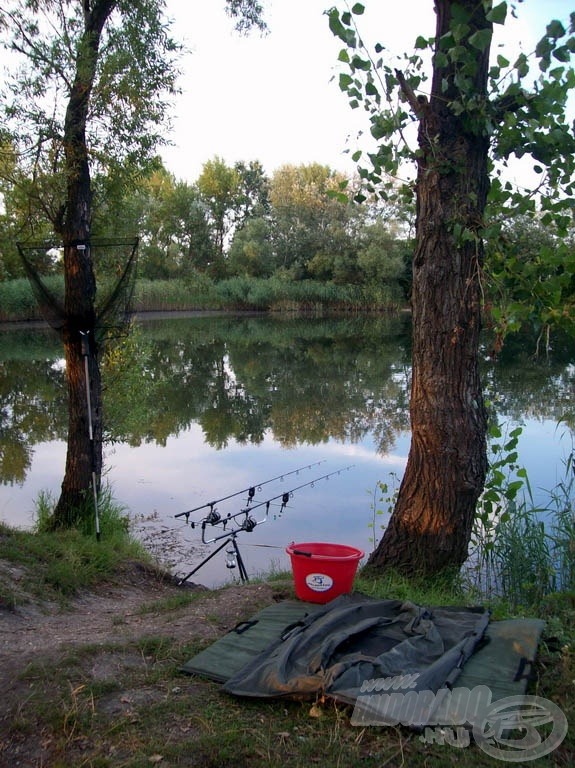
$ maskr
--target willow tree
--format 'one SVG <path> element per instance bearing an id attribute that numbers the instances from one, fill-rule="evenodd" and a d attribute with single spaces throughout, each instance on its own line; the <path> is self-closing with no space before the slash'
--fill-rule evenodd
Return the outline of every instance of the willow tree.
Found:
<path id="1" fill-rule="evenodd" d="M 363 105 L 369 113 L 371 135 L 379 142 L 367 167 L 360 170 L 369 191 L 385 194 L 386 174 L 396 175 L 405 161 L 416 162 L 416 243 L 412 259 L 412 383 L 410 403 L 411 445 L 395 508 L 384 535 L 367 563 L 375 571 L 390 567 L 405 571 L 435 573 L 465 562 L 477 503 L 484 486 L 487 471 L 486 444 L 487 417 L 479 374 L 484 241 L 497 236 L 488 214 L 494 209 L 508 217 L 521 211 L 553 217 L 561 230 L 569 223 L 569 200 L 574 195 L 575 141 L 565 117 L 566 97 L 575 84 L 575 74 L 568 65 L 575 43 L 561 21 L 551 21 L 533 56 L 539 67 L 534 78 L 529 57 L 522 52 L 513 64 L 501 54 L 490 60 L 493 25 L 506 22 L 507 3 L 488 0 L 435 0 L 436 26 L 434 35 L 417 37 L 416 48 L 431 53 L 432 81 L 424 79 L 425 65 L 419 54 L 403 58 L 403 65 L 391 66 L 382 45 L 376 44 L 373 55 L 362 43 L 358 29 L 365 8 L 359 3 L 341 14 L 336 8 L 328 12 L 331 31 L 347 44 L 338 57 L 346 65 L 339 82 L 354 107 Z M 537 182 L 537 198 L 514 189 L 504 176 L 508 159 L 530 155 Z M 416 146 L 413 150 L 404 142 L 410 123 L 418 126 Z"/>
<path id="2" fill-rule="evenodd" d="M 13 0 L 0 6 L 1 45 L 9 52 L 14 70 L 2 95 L 5 130 L 18 156 L 18 173 L 10 180 L 25 187 L 31 210 L 41 211 L 58 237 L 63 250 L 65 292 L 61 327 L 65 351 L 69 406 L 68 444 L 64 480 L 52 520 L 53 527 L 68 527 L 90 512 L 85 496 L 99 483 L 102 467 L 102 401 L 97 342 L 96 283 L 94 268 L 92 173 L 107 173 L 116 183 L 129 182 L 130 175 L 142 171 L 164 139 L 169 98 L 175 93 L 177 46 L 170 36 L 162 0 Z M 259 24 L 259 5 L 251 0 L 230 0 L 227 11 L 242 23 Z"/>

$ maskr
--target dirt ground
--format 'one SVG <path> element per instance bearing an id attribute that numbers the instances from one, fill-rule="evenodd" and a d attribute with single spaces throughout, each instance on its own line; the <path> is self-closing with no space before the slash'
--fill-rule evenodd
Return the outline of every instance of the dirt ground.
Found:
<path id="1" fill-rule="evenodd" d="M 231 586 L 213 591 L 201 586 L 177 587 L 158 573 L 135 564 L 132 569 L 121 575 L 122 581 L 101 586 L 96 592 L 87 592 L 74 598 L 64 607 L 49 602 L 40 604 L 36 601 L 25 603 L 14 610 L 0 609 L 0 691 L 9 682 L 8 678 L 29 663 L 30 658 L 56 651 L 63 646 L 118 642 L 137 639 L 143 636 L 168 636 L 185 642 L 191 639 L 214 640 L 233 627 L 248 614 L 273 601 L 274 589 L 264 583 Z M 181 595 L 182 589 L 197 591 L 202 594 L 189 605 L 174 612 L 141 612 L 143 607 L 176 595 Z M 0 577 L 6 578 L 8 567 L 0 562 Z M 210 622 L 204 621 L 209 614 Z"/>
<path id="2" fill-rule="evenodd" d="M 12 610 L 0 607 L 0 767 L 25 766 L 50 766 L 50 760 L 40 738 L 13 739 L 11 724 L 27 696 L 22 675 L 31 666 L 57 665 L 71 651 L 102 644 L 102 653 L 92 658 L 94 662 L 90 674 L 93 679 L 105 680 L 114 675 L 119 675 L 135 662 L 132 654 L 124 650 L 129 643 L 147 638 L 167 638 L 183 646 L 197 641 L 207 643 L 215 640 L 266 605 L 286 597 L 286 589 L 259 583 L 231 586 L 212 591 L 200 586 L 177 587 L 167 576 L 134 563 L 114 582 L 77 596 L 64 607 L 52 602 L 41 603 L 31 600 Z M 12 565 L 0 559 L 0 578 L 5 582 L 8 578 L 17 586 L 22 574 Z M 182 595 L 182 588 L 194 592 L 191 603 L 172 610 L 163 607 L 170 598 Z"/>

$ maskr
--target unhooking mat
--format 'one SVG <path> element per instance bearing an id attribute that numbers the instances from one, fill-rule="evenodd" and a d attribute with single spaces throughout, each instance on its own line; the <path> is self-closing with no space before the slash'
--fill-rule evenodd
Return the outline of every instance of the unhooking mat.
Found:
<path id="1" fill-rule="evenodd" d="M 455 682 L 464 664 L 482 638 L 489 622 L 489 614 L 484 608 L 430 608 L 399 600 L 379 600 L 359 595 L 342 595 L 305 617 L 225 682 L 224 690 L 235 695 L 254 697 L 312 697 L 320 693 L 349 704 L 354 704 L 365 682 L 409 675 L 411 690 L 436 691 Z"/>
<path id="2" fill-rule="evenodd" d="M 296 601 L 284 601 L 266 607 L 249 620 L 240 624 L 220 639 L 188 661 L 181 669 L 186 672 L 198 674 L 226 684 L 225 689 L 235 694 L 237 683 L 239 693 L 243 694 L 248 676 L 252 681 L 258 668 L 270 670 L 270 655 L 277 659 L 285 658 L 286 643 L 302 632 L 305 626 L 315 623 L 312 617 L 320 619 L 340 603 L 375 602 L 358 594 L 339 598 L 324 606 Z M 479 642 L 482 628 L 487 622 L 487 614 L 481 609 L 452 609 L 424 609 L 414 605 L 421 622 L 426 612 L 434 616 L 436 624 L 446 610 L 445 618 L 454 619 L 464 611 L 478 622 L 460 647 L 462 654 L 449 673 L 451 662 L 442 668 L 451 685 L 457 678 L 457 686 L 472 689 L 478 685 L 490 686 L 493 700 L 525 692 L 530 666 L 534 659 L 544 622 L 537 619 L 522 619 L 492 622 L 487 625 L 483 640 Z M 252 687 L 247 695 L 287 696 L 305 693 L 315 695 L 319 690 L 302 691 L 298 682 L 302 676 L 285 676 L 286 665 L 282 673 L 287 681 L 282 683 L 282 691 L 260 693 L 257 686 Z M 331 695 L 338 699 L 352 703 L 357 695 L 357 684 L 352 691 L 348 688 L 338 693 L 337 688 L 332 686 Z M 333 633 L 328 632 L 320 637 L 320 645 L 328 646 L 333 650 L 337 642 Z M 353 643 L 344 640 L 335 654 L 347 654 L 349 663 Z M 324 674 L 319 682 L 317 665 L 314 674 L 310 675 L 310 669 L 305 670 L 304 677 L 313 679 L 322 686 L 327 678 Z M 374 601 L 395 609 L 412 605 L 395 601 Z M 301 671 L 304 662 L 298 658 L 296 647 L 292 645 L 291 650 Z M 415 634 L 411 640 L 417 644 L 417 637 L 425 639 L 425 634 Z M 434 663 L 436 674 L 442 666 L 437 658 Z M 401 662 L 401 674 L 406 674 L 405 664 Z M 353 634 L 356 639 L 362 634 L 361 630 Z M 466 657 L 473 644 L 472 656 Z M 315 656 L 314 665 L 322 656 Z M 451 652 L 450 659 L 454 662 L 455 656 Z M 429 675 L 424 679 L 429 682 Z"/>

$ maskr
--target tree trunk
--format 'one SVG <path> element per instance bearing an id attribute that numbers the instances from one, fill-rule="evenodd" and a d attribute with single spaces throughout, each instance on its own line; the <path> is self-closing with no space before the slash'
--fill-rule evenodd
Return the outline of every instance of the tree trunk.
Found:
<path id="1" fill-rule="evenodd" d="M 471 95 L 485 106 L 489 52 L 489 44 L 481 50 L 469 44 L 469 37 L 478 30 L 491 30 L 482 3 L 475 0 L 456 0 L 470 13 L 469 31 L 458 44 L 467 48 L 467 55 L 453 64 L 446 55 L 438 58 L 447 65 L 437 67 L 437 46 L 430 101 L 415 96 L 399 72 L 404 94 L 419 119 L 416 244 L 413 260 L 413 365 L 410 410 L 412 436 L 407 465 L 394 511 L 381 542 L 368 560 L 368 569 L 379 571 L 391 567 L 405 573 L 434 574 L 451 567 L 460 567 L 466 558 L 477 501 L 483 489 L 487 469 L 486 448 L 486 416 L 478 367 L 481 314 L 481 273 L 484 246 L 477 233 L 482 223 L 488 185 L 487 163 L 489 142 L 483 121 L 465 109 L 458 118 L 448 102 L 467 102 Z M 436 42 L 450 31 L 452 0 L 436 0 L 437 25 Z"/>
<path id="2" fill-rule="evenodd" d="M 101 385 L 96 338 L 95 294 L 96 288 L 90 240 L 91 232 L 91 182 L 86 137 L 86 126 L 90 96 L 94 81 L 102 30 L 117 0 L 96 0 L 90 9 L 86 2 L 84 33 L 78 47 L 75 79 L 71 90 L 65 118 L 64 140 L 67 186 L 66 203 L 59 229 L 64 242 L 65 312 L 64 342 L 69 405 L 68 441 L 65 473 L 60 496 L 51 519 L 51 528 L 69 527 L 86 518 L 93 512 L 91 491 L 98 491 L 102 467 L 102 408 Z"/>

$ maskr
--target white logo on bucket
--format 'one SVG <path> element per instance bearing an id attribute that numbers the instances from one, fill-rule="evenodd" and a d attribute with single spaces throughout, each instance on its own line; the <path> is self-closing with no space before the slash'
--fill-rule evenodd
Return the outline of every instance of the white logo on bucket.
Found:
<path id="1" fill-rule="evenodd" d="M 333 579 L 329 575 L 318 573 L 311 573 L 306 576 L 306 584 L 308 588 L 316 592 L 324 592 L 330 589 L 333 585 Z"/>

